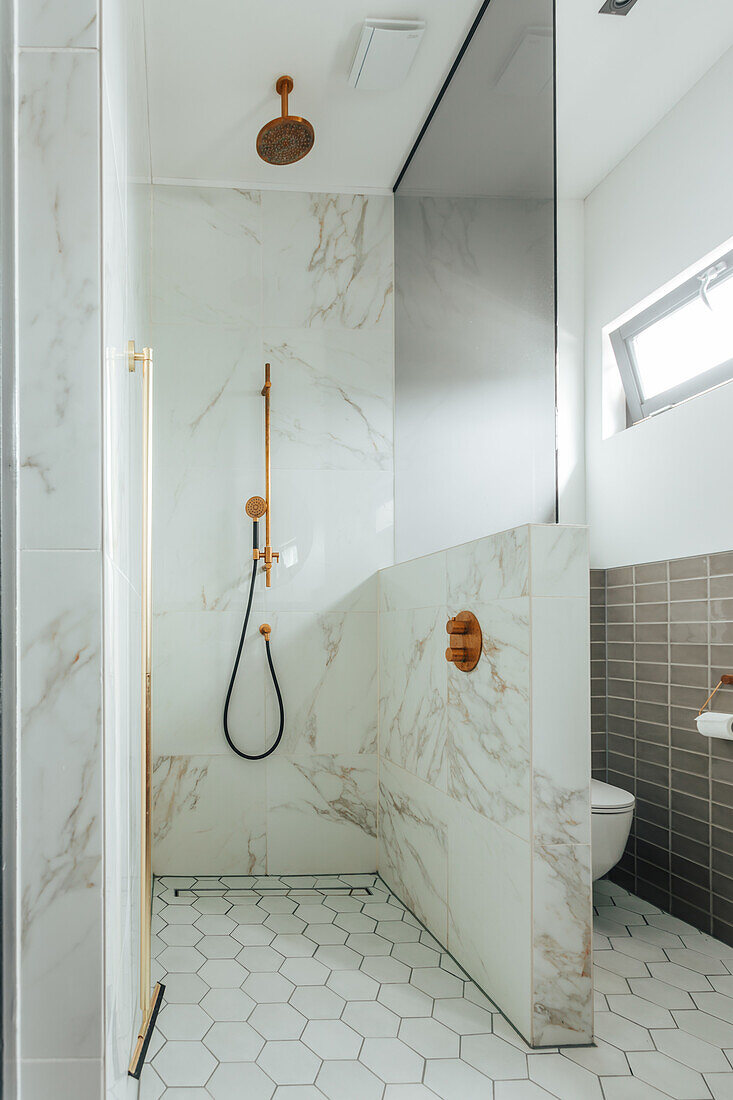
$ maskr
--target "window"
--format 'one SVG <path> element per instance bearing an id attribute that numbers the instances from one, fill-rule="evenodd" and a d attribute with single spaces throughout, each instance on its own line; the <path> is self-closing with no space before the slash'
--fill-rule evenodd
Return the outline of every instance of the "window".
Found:
<path id="1" fill-rule="evenodd" d="M 631 418 L 635 422 L 733 379 L 733 250 L 725 254 L 610 334 L 611 343 L 619 369 Z"/>

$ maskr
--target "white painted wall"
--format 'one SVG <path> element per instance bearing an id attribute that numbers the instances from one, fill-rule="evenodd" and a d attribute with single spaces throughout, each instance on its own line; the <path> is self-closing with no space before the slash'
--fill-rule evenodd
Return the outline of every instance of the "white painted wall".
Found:
<path id="1" fill-rule="evenodd" d="M 733 384 L 721 387 L 622 432 L 602 439 L 603 376 L 602 328 L 733 235 L 733 140 L 730 122 L 730 104 L 733 91 L 733 49 L 727 53 L 586 200 L 586 397 L 587 494 L 592 566 L 605 567 L 730 549 L 733 545 L 733 510 L 729 507 Z"/>

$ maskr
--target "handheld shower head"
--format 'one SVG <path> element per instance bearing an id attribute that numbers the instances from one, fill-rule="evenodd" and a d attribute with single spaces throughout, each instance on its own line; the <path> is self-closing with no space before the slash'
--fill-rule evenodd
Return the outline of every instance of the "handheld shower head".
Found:
<path id="1" fill-rule="evenodd" d="M 262 497 L 254 496 L 247 501 L 245 508 L 246 513 L 252 520 L 257 521 L 263 517 L 267 511 L 267 503 Z"/>

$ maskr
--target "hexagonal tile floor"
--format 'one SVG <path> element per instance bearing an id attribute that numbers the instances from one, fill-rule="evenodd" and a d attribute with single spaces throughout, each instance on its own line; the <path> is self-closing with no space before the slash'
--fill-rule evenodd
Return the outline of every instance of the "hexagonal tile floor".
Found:
<path id="1" fill-rule="evenodd" d="M 164 878 L 156 881 L 154 896 L 154 978 L 166 982 L 166 996 L 141 1080 L 140 1100 L 436 1100 L 733 1100 L 733 950 L 604 880 L 595 886 L 596 1047 L 532 1052 L 488 999 L 376 875 L 347 875 L 338 877 Z"/>

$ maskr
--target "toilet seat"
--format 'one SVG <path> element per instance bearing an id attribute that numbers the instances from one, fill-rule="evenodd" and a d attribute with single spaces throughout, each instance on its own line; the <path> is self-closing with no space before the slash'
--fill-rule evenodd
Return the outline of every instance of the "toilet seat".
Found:
<path id="1" fill-rule="evenodd" d="M 629 792 L 601 781 L 593 779 L 591 785 L 591 806 L 593 814 L 612 814 L 627 813 L 635 807 L 635 797 Z"/>

